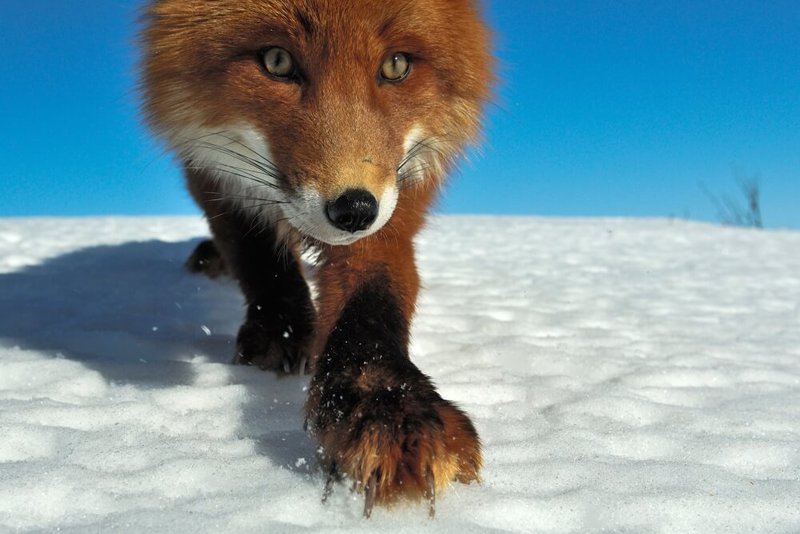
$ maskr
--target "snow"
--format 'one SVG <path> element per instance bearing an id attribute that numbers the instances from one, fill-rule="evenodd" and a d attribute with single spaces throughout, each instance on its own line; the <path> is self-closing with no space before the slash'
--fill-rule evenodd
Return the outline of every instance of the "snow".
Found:
<path id="1" fill-rule="evenodd" d="M 441 532 L 730 531 L 788 532 L 800 530 L 800 233 L 735 229 L 682 221 L 643 220 L 444 217 L 435 219 L 419 239 L 419 261 L 424 282 L 412 343 L 415 362 L 472 417 L 486 446 L 482 485 L 455 485 L 438 500 L 436 520 L 428 520 L 424 505 L 375 510 L 371 520 L 361 518 L 362 500 L 340 484 L 325 504 L 321 503 L 324 479 L 316 463 L 316 446 L 302 430 L 302 406 L 308 378 L 283 378 L 227 364 L 243 309 L 235 284 L 189 275 L 181 265 L 206 228 L 202 219 L 186 218 L 0 219 L 0 530 L 204 532 L 415 532 L 422 528 Z"/>

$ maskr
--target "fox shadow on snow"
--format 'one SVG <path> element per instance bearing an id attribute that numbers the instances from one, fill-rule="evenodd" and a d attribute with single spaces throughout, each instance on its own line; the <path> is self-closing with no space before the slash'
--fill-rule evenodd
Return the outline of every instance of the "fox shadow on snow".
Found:
<path id="1" fill-rule="evenodd" d="M 192 385 L 196 376 L 193 361 L 227 364 L 232 360 L 237 329 L 244 313 L 243 299 L 234 281 L 228 279 L 212 280 L 188 272 L 183 264 L 199 240 L 176 243 L 153 241 L 93 247 L 62 255 L 16 272 L 0 274 L 0 343 L 76 361 L 99 372 L 109 382 L 122 383 L 145 389 Z M 306 467 L 293 465 L 298 456 L 313 458 L 315 448 L 302 429 L 305 377 L 278 378 L 272 373 L 230 365 L 231 382 L 247 385 L 248 401 L 243 407 L 241 435 L 255 441 L 260 453 L 287 468 L 305 472 Z"/>

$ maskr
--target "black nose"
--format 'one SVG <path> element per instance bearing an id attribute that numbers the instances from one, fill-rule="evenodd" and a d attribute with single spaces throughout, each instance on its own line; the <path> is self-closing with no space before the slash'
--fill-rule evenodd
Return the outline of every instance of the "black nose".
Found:
<path id="1" fill-rule="evenodd" d="M 327 203 L 326 207 L 327 217 L 336 228 L 352 233 L 367 229 L 376 219 L 378 212 L 378 203 L 375 197 L 368 191 L 361 189 L 349 189 L 335 200 Z"/>

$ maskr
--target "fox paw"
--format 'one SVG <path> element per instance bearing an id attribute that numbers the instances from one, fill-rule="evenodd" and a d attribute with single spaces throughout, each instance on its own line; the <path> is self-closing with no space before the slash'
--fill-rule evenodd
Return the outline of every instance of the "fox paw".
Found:
<path id="1" fill-rule="evenodd" d="M 284 374 L 296 373 L 305 374 L 307 365 L 307 349 L 309 345 L 314 312 L 305 282 L 290 278 L 282 288 L 287 293 L 263 299 L 271 305 L 249 304 L 247 318 L 240 328 L 237 336 L 236 353 L 233 360 L 235 364 L 255 366 L 263 370 L 269 370 Z M 189 271 L 205 275 L 212 278 L 231 274 L 215 243 L 211 240 L 204 240 L 199 243 L 185 264 Z"/>
<path id="2" fill-rule="evenodd" d="M 428 501 L 431 518 L 435 512 L 435 497 L 454 481 L 467 483 L 478 480 L 478 473 L 482 463 L 479 438 L 471 421 L 461 410 L 439 396 L 427 377 L 406 360 L 401 373 L 385 368 L 365 369 L 350 381 L 347 377 L 316 376 L 311 391 L 308 412 L 311 429 L 320 442 L 323 465 L 327 466 L 329 475 L 323 499 L 330 495 L 335 479 L 345 476 L 354 481 L 354 487 L 365 495 L 364 516 L 369 517 L 375 504 L 391 504 L 399 500 Z"/>
<path id="3" fill-rule="evenodd" d="M 258 367 L 259 369 L 273 371 L 280 374 L 306 374 L 308 360 L 307 355 L 308 337 L 307 326 L 299 324 L 290 324 L 280 316 L 271 321 L 264 316 L 247 319 L 241 326 L 237 336 L 236 352 L 233 363 Z"/>

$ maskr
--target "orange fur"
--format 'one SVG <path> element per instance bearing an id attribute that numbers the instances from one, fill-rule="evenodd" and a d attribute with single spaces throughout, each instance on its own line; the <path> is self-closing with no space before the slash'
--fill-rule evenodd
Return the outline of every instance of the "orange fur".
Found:
<path id="1" fill-rule="evenodd" d="M 177 153 L 185 167 L 190 191 L 209 217 L 215 242 L 194 255 L 200 261 L 238 277 L 250 309 L 238 341 L 245 347 L 284 318 L 282 309 L 264 317 L 262 303 L 280 300 L 302 309 L 307 296 L 290 297 L 256 276 L 264 264 L 296 286 L 303 275 L 296 261 L 299 242 L 310 242 L 322 252 L 317 280 L 319 291 L 312 334 L 286 349 L 278 337 L 254 344 L 269 353 L 252 360 L 277 371 L 282 357 L 306 350 L 318 372 L 317 356 L 336 353 L 329 341 L 351 299 L 370 284 L 383 284 L 372 292 L 398 309 L 400 318 L 387 334 L 390 346 L 398 345 L 398 369 L 419 381 L 420 392 L 409 393 L 409 404 L 434 402 L 419 428 L 388 432 L 379 425 L 367 426 L 356 440 L 345 425 L 319 423 L 314 429 L 328 460 L 364 487 L 376 478 L 375 501 L 392 502 L 400 498 L 429 498 L 431 475 L 439 492 L 453 480 L 476 481 L 481 464 L 480 443 L 467 416 L 439 397 L 425 377 L 403 360 L 420 283 L 415 264 L 413 240 L 450 168 L 466 146 L 478 137 L 482 110 L 490 95 L 492 61 L 487 31 L 472 0 L 154 0 L 146 13 L 142 39 L 145 51 L 142 72 L 143 112 L 149 124 Z M 385 212 L 374 227 L 351 236 L 328 227 L 320 210 L 353 189 L 371 193 Z M 353 388 L 366 404 L 397 373 L 367 366 L 368 355 Z M 286 80 L 264 70 L 263 50 L 280 47 L 293 59 L 296 77 Z M 382 60 L 397 52 L 412 59 L 408 77 L 394 84 L 380 78 Z M 306 407 L 310 418 L 318 416 L 324 378 L 317 375 Z M 286 264 L 270 264 L 261 247 L 272 244 L 284 250 Z M 420 415 L 392 403 L 387 409 L 398 422 Z"/>

